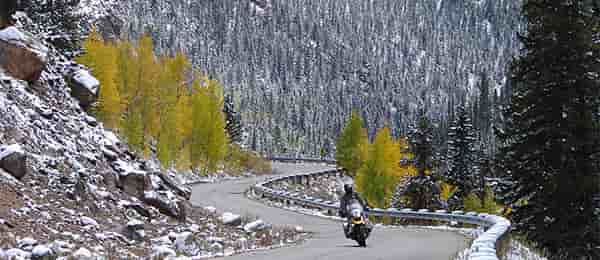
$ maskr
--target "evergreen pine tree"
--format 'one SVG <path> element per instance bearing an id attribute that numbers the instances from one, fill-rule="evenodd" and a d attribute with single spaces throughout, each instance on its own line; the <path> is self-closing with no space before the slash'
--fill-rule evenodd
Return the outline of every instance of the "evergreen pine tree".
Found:
<path id="1" fill-rule="evenodd" d="M 344 129 L 337 143 L 336 159 L 339 166 L 344 168 L 350 175 L 354 176 L 363 163 L 367 156 L 368 139 L 367 135 L 367 131 L 364 127 L 363 121 L 359 114 L 355 112 L 353 112 L 347 125 Z"/>
<path id="2" fill-rule="evenodd" d="M 478 118 L 477 131 L 481 141 L 485 144 L 491 144 L 490 136 L 491 138 L 491 110 L 490 89 L 488 76 L 486 72 L 482 72 L 480 76 L 481 81 L 478 87 L 479 89 L 478 108 L 476 116 Z M 481 148 L 486 148 L 487 151 L 490 148 L 486 145 L 486 146 Z"/>
<path id="3" fill-rule="evenodd" d="M 242 142 L 243 135 L 243 131 L 241 123 L 241 117 L 235 109 L 231 96 L 227 95 L 225 98 L 223 111 L 225 115 L 226 119 L 226 128 L 230 141 L 238 144 Z"/>
<path id="4" fill-rule="evenodd" d="M 450 206 L 454 208 L 458 208 L 462 207 L 462 201 L 474 188 L 477 171 L 476 163 L 475 144 L 476 139 L 470 117 L 468 112 L 462 104 L 457 108 L 457 115 L 449 130 L 448 151 L 447 157 L 448 169 L 445 175 L 446 182 L 458 188 L 451 200 Z"/>
<path id="5" fill-rule="evenodd" d="M 486 197 L 488 194 L 488 190 L 487 185 L 486 178 L 491 176 L 492 166 L 490 158 L 485 152 L 485 148 L 481 147 L 477 151 L 478 155 L 477 156 L 477 174 L 474 179 L 474 191 L 476 195 L 481 201 L 481 206 L 485 208 L 486 206 Z"/>
<path id="6" fill-rule="evenodd" d="M 440 188 L 433 173 L 434 167 L 433 134 L 433 130 L 432 125 L 425 112 L 425 109 L 421 109 L 418 119 L 417 126 L 412 129 L 410 136 L 412 152 L 415 158 L 408 163 L 415 165 L 414 166 L 419 174 L 408 179 L 408 182 L 400 182 L 396 188 L 395 199 L 393 202 L 393 207 L 400 208 L 406 207 L 420 209 L 438 209 L 443 207 L 440 198 Z"/>
<path id="7" fill-rule="evenodd" d="M 501 144 L 499 158 L 501 170 L 506 174 L 506 188 L 503 195 L 505 202 L 513 208 L 512 219 L 517 231 L 549 252 L 549 259 L 600 259 L 600 217 L 594 196 L 600 194 L 600 141 L 597 112 L 600 105 L 600 44 L 598 40 L 600 24 L 600 14 L 597 1 L 576 1 L 530 0 L 524 2 L 523 10 L 528 26 L 528 33 L 520 38 L 525 48 L 520 57 L 515 60 L 512 67 L 513 91 L 509 107 L 505 112 L 506 126 L 500 136 Z"/>
<path id="8" fill-rule="evenodd" d="M 417 126 L 412 129 L 410 136 L 411 146 L 413 153 L 415 156 L 414 163 L 418 171 L 419 176 L 424 176 L 432 171 L 434 164 L 433 135 L 433 128 L 431 122 L 425 113 L 426 112 L 422 109 L 419 115 Z"/>

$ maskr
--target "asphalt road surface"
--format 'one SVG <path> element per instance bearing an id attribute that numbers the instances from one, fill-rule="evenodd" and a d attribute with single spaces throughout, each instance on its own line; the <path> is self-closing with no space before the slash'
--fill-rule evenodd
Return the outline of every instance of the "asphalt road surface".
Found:
<path id="1" fill-rule="evenodd" d="M 355 241 L 349 240 L 344 237 L 340 222 L 302 214 L 282 209 L 270 207 L 259 202 L 248 199 L 244 194 L 248 187 L 256 183 L 262 177 L 258 177 L 211 184 L 199 184 L 193 187 L 192 203 L 197 206 L 215 206 L 221 211 L 228 211 L 238 214 L 256 216 L 275 225 L 301 226 L 307 231 L 314 232 L 314 236 L 300 245 L 270 250 L 258 251 L 227 257 L 232 260 L 288 260 L 311 260 L 315 259 L 360 260 L 398 259 L 417 260 L 450 260 L 460 251 L 468 246 L 465 237 L 455 232 L 412 228 L 376 227 L 367 241 L 368 247 L 364 248 L 356 247 Z M 295 164 L 273 163 L 273 167 L 276 172 L 287 174 L 327 169 L 331 166 L 315 164 Z"/>

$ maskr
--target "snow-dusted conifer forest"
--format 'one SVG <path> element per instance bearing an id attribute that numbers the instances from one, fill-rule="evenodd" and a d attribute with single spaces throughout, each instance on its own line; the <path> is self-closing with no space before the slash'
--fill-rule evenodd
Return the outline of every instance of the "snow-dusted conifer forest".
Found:
<path id="1" fill-rule="evenodd" d="M 366 120 L 371 138 L 377 129 L 389 124 L 397 136 L 406 135 L 417 114 L 419 104 L 424 103 L 430 116 L 438 126 L 435 132 L 436 144 L 445 144 L 450 109 L 460 103 L 467 103 L 474 116 L 475 127 L 488 137 L 490 126 L 498 114 L 498 104 L 508 96 L 502 91 L 507 82 L 507 64 L 520 48 L 516 33 L 524 27 L 519 14 L 521 1 L 458 1 L 436 0 L 412 1 L 387 0 L 377 1 L 352 0 L 236 1 L 232 0 L 214 1 L 175 0 L 171 1 L 118 1 L 118 8 L 109 8 L 109 12 L 123 22 L 102 24 L 117 27 L 105 30 L 119 32 L 132 40 L 145 33 L 152 35 L 160 52 L 171 53 L 181 50 L 188 54 L 196 66 L 223 82 L 228 93 L 232 95 L 240 111 L 248 134 L 246 142 L 252 148 L 268 155 L 306 155 L 310 156 L 333 155 L 335 141 L 353 109 L 358 110 Z M 490 88 L 480 92 L 480 85 Z"/>

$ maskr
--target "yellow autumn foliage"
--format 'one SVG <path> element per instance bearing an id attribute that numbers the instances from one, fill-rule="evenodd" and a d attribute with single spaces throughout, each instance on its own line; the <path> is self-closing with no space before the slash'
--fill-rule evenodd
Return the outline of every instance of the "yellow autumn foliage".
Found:
<path id="1" fill-rule="evenodd" d="M 179 53 L 173 57 L 155 55 L 152 39 L 148 36 L 143 36 L 136 45 L 126 41 L 113 44 L 104 42 L 98 32 L 93 31 L 83 45 L 86 52 L 76 60 L 88 67 L 101 83 L 97 111 L 98 116 L 104 124 L 122 134 L 134 150 L 148 157 L 152 155 L 151 147 L 155 145 L 157 158 L 167 167 L 174 166 L 181 168 L 196 168 L 200 167 L 214 172 L 221 165 L 226 155 L 229 143 L 227 137 L 223 112 L 223 94 L 222 87 L 218 82 L 198 73 L 192 74 L 191 63 L 184 54 Z M 191 88 L 186 81 L 189 75 L 194 75 L 197 83 Z"/>

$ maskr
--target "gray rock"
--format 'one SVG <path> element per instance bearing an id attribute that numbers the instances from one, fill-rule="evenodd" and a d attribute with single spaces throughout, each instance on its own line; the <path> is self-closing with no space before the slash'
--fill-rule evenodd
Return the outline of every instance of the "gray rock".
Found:
<path id="1" fill-rule="evenodd" d="M 8 39 L 0 40 L 0 67 L 4 69 L 8 74 L 15 78 L 29 82 L 36 82 L 40 77 L 46 65 L 47 48 L 35 43 L 32 37 L 28 34 L 21 32 L 14 27 L 9 27 L 3 30 L 5 33 L 13 35 L 18 35 L 18 38 L 7 40 Z"/>
<path id="2" fill-rule="evenodd" d="M 146 174 L 143 172 L 132 172 L 125 175 L 121 174 L 118 177 L 117 187 L 121 188 L 124 192 L 132 196 L 143 198 L 145 189 L 147 185 L 150 181 Z"/>
<path id="3" fill-rule="evenodd" d="M 15 0 L 4 0 L 0 2 L 0 29 L 12 23 L 12 16 L 16 10 L 17 6 L 17 1 Z"/>
<path id="4" fill-rule="evenodd" d="M 177 251 L 186 255 L 196 255 L 200 253 L 200 244 L 192 234 L 191 232 L 182 232 L 184 233 L 176 234 L 175 237 L 175 248 Z"/>
<path id="5" fill-rule="evenodd" d="M 143 241 L 145 237 L 144 227 L 144 223 L 140 221 L 134 220 L 132 220 L 128 222 L 126 226 L 122 227 L 120 233 L 130 240 L 139 241 Z"/>
<path id="6" fill-rule="evenodd" d="M 74 98 L 78 100 L 80 105 L 84 110 L 88 111 L 96 101 L 98 99 L 98 95 L 100 84 L 98 80 L 91 76 L 89 72 L 85 70 L 77 70 L 71 75 L 69 75 L 68 80 L 69 86 L 71 89 L 71 94 Z"/>
<path id="7" fill-rule="evenodd" d="M 181 196 L 187 200 L 191 197 L 191 191 L 187 188 L 180 185 L 174 180 L 165 174 L 163 174 L 159 172 L 155 172 L 151 174 L 159 177 L 164 185 L 165 185 L 167 189 L 170 189 L 174 191 L 180 196 Z"/>
<path id="8" fill-rule="evenodd" d="M 72 259 L 85 260 L 90 260 L 94 259 L 94 257 L 93 253 L 86 248 L 84 246 L 76 251 L 71 255 Z"/>
<path id="9" fill-rule="evenodd" d="M 141 216 L 146 217 L 149 222 L 152 218 L 152 216 L 151 212 L 142 205 L 137 203 L 131 203 L 133 204 L 128 204 L 123 206 L 129 211 L 130 210 L 134 211 L 137 215 Z"/>
<path id="10" fill-rule="evenodd" d="M 24 250 L 31 251 L 35 245 L 36 246 L 38 243 L 38 241 L 30 237 L 26 237 L 18 241 L 17 244 L 19 248 Z"/>
<path id="11" fill-rule="evenodd" d="M 57 256 L 55 252 L 49 247 L 45 245 L 38 245 L 33 248 L 32 252 L 31 257 L 32 260 L 51 260 L 56 259 Z"/>
<path id="12" fill-rule="evenodd" d="M 220 218 L 221 222 L 226 225 L 234 226 L 238 226 L 242 224 L 242 220 L 240 215 L 238 215 L 228 212 L 224 212 Z"/>
<path id="13" fill-rule="evenodd" d="M 31 253 L 28 252 L 21 249 L 16 248 L 12 248 L 4 252 L 4 257 L 6 257 L 6 259 L 27 259 L 31 258 Z"/>
<path id="14" fill-rule="evenodd" d="M 13 176 L 17 179 L 21 180 L 27 173 L 27 158 L 25 154 L 18 145 L 12 145 L 10 146 L 6 146 L 0 147 L 0 167 Z"/>
<path id="15" fill-rule="evenodd" d="M 258 219 L 258 220 L 248 223 L 243 227 L 246 232 L 255 232 L 263 230 L 270 228 L 270 225 L 269 225 L 262 220 Z"/>
<path id="16" fill-rule="evenodd" d="M 177 201 L 171 200 L 165 195 L 161 192 L 153 191 L 149 191 L 144 194 L 143 198 L 143 202 L 158 209 L 161 213 L 181 220 L 182 217 L 185 218 L 185 210 L 179 209 Z"/>
<path id="17" fill-rule="evenodd" d="M 154 246 L 152 249 L 152 259 L 166 259 L 170 257 L 174 257 L 177 256 L 176 252 L 172 249 L 166 246 L 162 245 L 163 246 Z"/>

